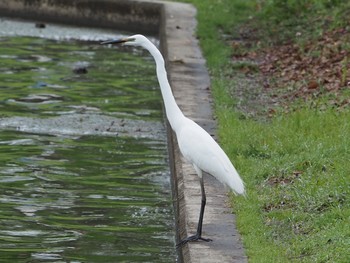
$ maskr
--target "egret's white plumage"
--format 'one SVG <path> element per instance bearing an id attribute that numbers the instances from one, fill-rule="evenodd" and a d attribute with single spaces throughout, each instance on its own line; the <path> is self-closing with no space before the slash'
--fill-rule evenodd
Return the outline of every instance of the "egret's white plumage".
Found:
<path id="1" fill-rule="evenodd" d="M 181 245 L 189 241 L 200 240 L 211 241 L 201 237 L 203 214 L 206 200 L 202 175 L 202 171 L 207 172 L 229 187 L 237 194 L 245 194 L 244 185 L 242 180 L 226 154 L 211 136 L 201 127 L 189 118 L 185 117 L 176 103 L 169 84 L 163 58 L 159 50 L 145 37 L 141 35 L 134 35 L 129 37 L 117 40 L 107 41 L 101 44 L 123 43 L 126 45 L 140 46 L 148 50 L 154 58 L 156 63 L 156 71 L 165 107 L 167 118 L 176 135 L 180 150 L 186 160 L 193 165 L 200 179 L 202 194 L 202 203 L 197 231 L 196 235 L 187 238 L 180 242 Z"/>
<path id="2" fill-rule="evenodd" d="M 186 160 L 195 165 L 200 169 L 212 175 L 222 183 L 228 186 L 237 194 L 244 194 L 244 186 L 242 181 L 227 155 L 209 134 L 197 124 L 189 119 L 185 119 L 185 125 L 176 133 L 180 150 Z"/>

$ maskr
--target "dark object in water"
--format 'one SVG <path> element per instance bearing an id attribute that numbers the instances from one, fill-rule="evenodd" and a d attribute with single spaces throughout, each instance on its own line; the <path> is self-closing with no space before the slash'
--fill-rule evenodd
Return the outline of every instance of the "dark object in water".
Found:
<path id="1" fill-rule="evenodd" d="M 46 28 L 46 24 L 45 23 L 41 23 L 39 22 L 35 24 L 35 27 L 38 28 Z"/>
<path id="2" fill-rule="evenodd" d="M 87 68 L 82 66 L 80 67 L 75 67 L 73 70 L 74 73 L 77 74 L 87 74 L 88 72 Z"/>

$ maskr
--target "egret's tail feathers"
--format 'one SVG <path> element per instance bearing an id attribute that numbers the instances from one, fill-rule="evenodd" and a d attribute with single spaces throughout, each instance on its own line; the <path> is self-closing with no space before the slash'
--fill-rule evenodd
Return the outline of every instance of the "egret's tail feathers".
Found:
<path id="1" fill-rule="evenodd" d="M 228 177 L 228 179 L 226 183 L 232 190 L 236 195 L 245 195 L 245 189 L 243 180 L 241 178 L 237 172 L 235 170 L 235 172 L 231 174 L 232 175 Z"/>
<path id="2" fill-rule="evenodd" d="M 242 182 L 241 178 L 237 178 L 236 180 L 232 180 L 235 182 L 230 183 L 229 186 L 233 191 L 236 195 L 245 195 L 245 189 L 243 181 Z"/>
<path id="3" fill-rule="evenodd" d="M 208 173 L 213 175 L 215 177 L 222 183 L 227 186 L 237 195 L 244 195 L 245 193 L 245 189 L 243 181 L 239 175 L 235 168 L 229 160 L 227 157 L 227 161 L 226 163 L 222 163 L 222 162 L 216 166 L 209 166 Z"/>

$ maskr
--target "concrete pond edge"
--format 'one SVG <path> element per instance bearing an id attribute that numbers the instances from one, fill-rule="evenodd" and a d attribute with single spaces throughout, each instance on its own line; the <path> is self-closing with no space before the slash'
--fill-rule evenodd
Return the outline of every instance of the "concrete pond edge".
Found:
<path id="1" fill-rule="evenodd" d="M 216 125 L 212 115 L 210 87 L 210 78 L 197 40 L 195 36 L 196 24 L 196 10 L 192 5 L 188 4 L 150 0 L 40 0 L 33 1 L 19 0 L 1 0 L 0 5 L 0 15 L 10 17 L 76 25 L 81 26 L 108 28 L 158 36 L 160 40 L 160 48 L 165 58 L 170 82 L 176 100 L 184 114 L 195 121 L 214 136 Z M 178 262 L 221 262 L 247 262 L 240 236 L 235 226 L 235 217 L 231 212 L 226 189 L 212 177 L 204 175 L 207 198 L 207 204 L 204 218 L 203 235 L 214 242 L 195 242 L 187 244 L 178 250 Z M 179 240 L 195 232 L 197 225 L 201 198 L 199 182 L 194 170 L 183 158 L 178 148 L 176 138 L 167 124 L 170 162 L 172 177 L 173 194 L 177 233 L 175 238 Z"/>

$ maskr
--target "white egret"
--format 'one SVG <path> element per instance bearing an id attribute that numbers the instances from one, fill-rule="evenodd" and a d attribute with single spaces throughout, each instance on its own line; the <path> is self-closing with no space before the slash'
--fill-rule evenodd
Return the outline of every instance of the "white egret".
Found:
<path id="1" fill-rule="evenodd" d="M 197 241 L 199 240 L 208 241 L 212 240 L 202 237 L 202 227 L 204 211 L 206 203 L 206 197 L 202 175 L 202 171 L 207 172 L 229 187 L 237 194 L 245 194 L 244 184 L 242 180 L 226 154 L 211 136 L 201 127 L 189 118 L 185 117 L 175 101 L 167 76 L 164 60 L 159 50 L 145 37 L 141 35 L 134 35 L 126 38 L 102 42 L 101 44 L 122 44 L 134 46 L 140 46 L 148 50 L 153 57 L 156 63 L 156 72 L 164 102 L 167 119 L 176 135 L 180 150 L 186 160 L 192 164 L 199 177 L 202 196 L 200 214 L 197 229 L 197 233 L 182 240 L 178 245 L 178 247 L 190 241 Z"/>

